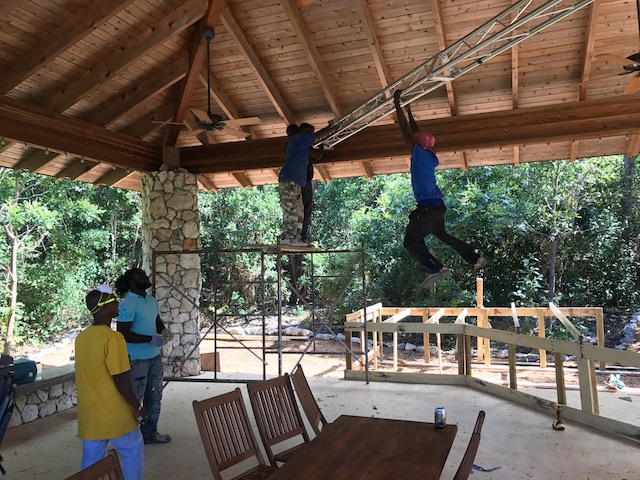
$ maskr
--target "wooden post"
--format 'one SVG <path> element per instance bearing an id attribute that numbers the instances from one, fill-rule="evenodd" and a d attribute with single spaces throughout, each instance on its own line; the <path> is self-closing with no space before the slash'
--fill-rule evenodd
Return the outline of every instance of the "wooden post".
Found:
<path id="1" fill-rule="evenodd" d="M 378 332 L 373 331 L 372 334 L 372 340 L 373 344 L 372 345 L 373 367 L 374 370 L 377 370 L 378 366 Z M 377 323 L 377 313 L 372 311 L 372 323 Z"/>
<path id="2" fill-rule="evenodd" d="M 590 381 L 592 389 L 592 393 L 593 411 L 594 414 L 598 415 L 600 414 L 599 409 L 599 405 L 598 396 L 596 375 L 595 368 L 595 360 L 589 360 L 589 365 Z"/>
<path id="3" fill-rule="evenodd" d="M 560 404 L 566 405 L 567 402 L 566 397 L 565 383 L 564 379 L 563 362 L 563 354 L 558 352 L 554 352 L 554 362 L 556 374 L 557 396 L 559 405 Z"/>
<path id="4" fill-rule="evenodd" d="M 465 364 L 465 374 L 472 377 L 471 345 L 471 337 L 467 335 L 464 335 L 465 340 L 464 342 L 465 354 L 464 352 Z"/>
<path id="5" fill-rule="evenodd" d="M 351 336 L 352 332 L 351 330 L 345 330 L 345 345 L 348 350 L 346 355 L 345 366 L 346 370 L 353 370 L 353 360 L 351 352 L 353 351 Z"/>
<path id="6" fill-rule="evenodd" d="M 537 313 L 539 336 L 541 338 L 546 338 L 545 323 L 545 318 L 542 309 L 537 309 Z M 540 366 L 545 369 L 547 366 L 546 350 L 540 349 L 539 351 L 540 361 Z"/>
<path id="7" fill-rule="evenodd" d="M 483 308 L 483 278 L 476 278 L 476 287 L 477 291 L 476 298 L 476 306 L 479 308 Z M 477 358 L 478 362 L 482 361 L 484 356 L 484 345 L 481 337 L 476 337 L 477 351 Z M 478 327 L 484 327 L 483 321 L 485 317 L 481 314 L 477 316 L 477 323 Z"/>
<path id="8" fill-rule="evenodd" d="M 398 333 L 393 331 L 393 371 L 397 371 L 398 361 Z"/>
<path id="9" fill-rule="evenodd" d="M 516 390 L 517 390 L 517 376 L 516 365 L 515 348 L 515 344 L 508 344 L 509 373 L 510 388 Z"/>
<path id="10" fill-rule="evenodd" d="M 424 357 L 425 363 L 429 363 L 431 359 L 430 358 L 430 337 L 429 333 L 424 333 L 423 336 L 424 353 Z M 424 309 L 422 312 L 422 320 L 423 324 L 427 322 L 428 318 L 428 309 Z"/>
<path id="11" fill-rule="evenodd" d="M 465 369 L 466 361 L 466 356 L 465 358 L 466 352 L 465 343 L 466 335 L 462 334 L 457 334 L 457 350 L 456 354 L 458 363 L 458 375 L 466 375 Z"/>
<path id="12" fill-rule="evenodd" d="M 442 368 L 442 364 L 441 343 L 441 335 L 440 333 L 436 333 L 436 339 L 438 352 L 438 356 L 439 372 L 441 375 L 443 373 Z"/>
<path id="13" fill-rule="evenodd" d="M 595 317 L 596 319 L 597 343 L 599 347 L 604 347 L 604 325 L 603 312 L 602 308 L 597 308 Z M 606 361 L 599 361 L 599 368 L 602 373 L 606 370 Z"/>
<path id="14" fill-rule="evenodd" d="M 592 377 L 590 373 L 590 361 L 585 358 L 578 358 L 577 361 L 579 383 L 581 404 L 581 409 L 586 412 L 594 414 L 593 387 Z"/>

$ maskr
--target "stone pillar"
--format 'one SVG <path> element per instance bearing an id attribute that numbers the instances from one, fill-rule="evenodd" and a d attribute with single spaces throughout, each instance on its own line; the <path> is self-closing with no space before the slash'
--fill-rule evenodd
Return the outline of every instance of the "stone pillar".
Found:
<path id="1" fill-rule="evenodd" d="M 200 374 L 200 357 L 197 345 L 199 338 L 199 306 L 201 287 L 200 255 L 187 251 L 201 248 L 197 196 L 197 176 L 181 168 L 170 170 L 163 164 L 158 172 L 153 172 L 143 177 L 141 189 L 142 203 L 142 222 L 143 268 L 154 282 L 156 297 L 159 303 L 161 319 L 174 335 L 173 340 L 163 347 L 162 352 L 165 376 L 179 377 Z M 177 252 L 173 253 L 157 254 L 153 265 L 153 251 Z"/>

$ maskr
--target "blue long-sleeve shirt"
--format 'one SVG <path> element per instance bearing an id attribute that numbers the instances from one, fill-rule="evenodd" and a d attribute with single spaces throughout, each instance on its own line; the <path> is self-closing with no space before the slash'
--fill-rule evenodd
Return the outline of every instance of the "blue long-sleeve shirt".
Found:
<path id="1" fill-rule="evenodd" d="M 291 137 L 287 145 L 285 156 L 285 161 L 279 175 L 279 180 L 290 180 L 303 187 L 307 184 L 308 153 L 310 149 L 315 141 L 315 133 L 297 133 Z"/>
<path id="2" fill-rule="evenodd" d="M 436 177 L 435 170 L 439 163 L 437 157 L 433 151 L 425 149 L 415 143 L 411 156 L 411 166 L 410 170 L 412 185 L 417 204 L 419 206 L 444 205 L 443 195 L 436 182 Z"/>

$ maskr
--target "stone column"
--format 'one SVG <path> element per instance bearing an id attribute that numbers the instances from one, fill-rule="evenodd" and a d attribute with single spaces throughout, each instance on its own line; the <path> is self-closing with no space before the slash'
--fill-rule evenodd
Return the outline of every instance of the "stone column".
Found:
<path id="1" fill-rule="evenodd" d="M 197 196 L 197 176 L 181 168 L 173 170 L 163 164 L 158 172 L 153 172 L 143 177 L 141 186 L 142 208 L 143 269 L 149 274 L 155 286 L 155 296 L 159 303 L 161 319 L 174 335 L 173 340 L 163 347 L 162 352 L 165 376 L 187 376 L 200 374 L 200 357 L 197 345 L 199 338 L 199 307 L 201 284 L 200 256 L 187 251 L 201 248 Z M 153 265 L 153 251 L 176 252 L 172 253 L 157 254 Z"/>

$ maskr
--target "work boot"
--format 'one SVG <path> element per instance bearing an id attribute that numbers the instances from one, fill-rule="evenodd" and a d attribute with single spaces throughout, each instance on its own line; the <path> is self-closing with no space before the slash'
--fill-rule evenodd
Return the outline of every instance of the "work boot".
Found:
<path id="1" fill-rule="evenodd" d="M 451 272 L 447 267 L 442 267 L 440 271 L 428 275 L 425 279 L 420 285 L 425 288 L 429 288 L 442 279 L 451 277 Z"/>
<path id="2" fill-rule="evenodd" d="M 156 431 L 155 434 L 149 437 L 144 438 L 144 444 L 163 443 L 167 443 L 171 441 L 171 439 L 170 435 L 166 434 L 160 434 L 160 433 Z"/>

